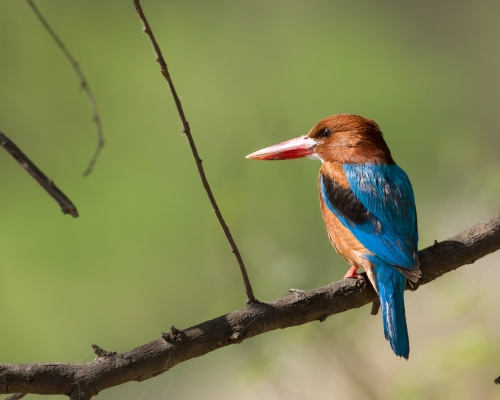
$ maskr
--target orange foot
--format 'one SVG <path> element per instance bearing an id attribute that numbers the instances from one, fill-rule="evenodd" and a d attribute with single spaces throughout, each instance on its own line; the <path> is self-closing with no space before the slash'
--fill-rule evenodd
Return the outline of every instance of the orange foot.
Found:
<path id="1" fill-rule="evenodd" d="M 357 273 L 357 267 L 353 265 L 347 272 L 344 277 L 344 279 L 354 278 L 355 279 L 364 279 L 363 276 Z"/>

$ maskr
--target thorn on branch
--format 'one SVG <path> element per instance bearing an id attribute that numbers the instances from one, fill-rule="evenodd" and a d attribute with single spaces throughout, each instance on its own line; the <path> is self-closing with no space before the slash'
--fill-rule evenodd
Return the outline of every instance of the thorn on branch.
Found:
<path id="1" fill-rule="evenodd" d="M 500 376 L 498 377 L 494 380 L 495 385 L 496 384 L 500 384 Z"/>
<path id="2" fill-rule="evenodd" d="M 433 247 L 438 250 L 441 249 L 441 244 L 436 240 L 434 240 L 434 242 Z"/>
<path id="3" fill-rule="evenodd" d="M 113 352 L 107 351 L 101 348 L 97 345 L 95 344 L 93 344 L 91 345 L 94 353 L 99 357 L 107 357 L 118 354 L 116 353 L 118 352 Z"/>
<path id="4" fill-rule="evenodd" d="M 323 316 L 319 318 L 318 321 L 320 322 L 324 322 L 327 318 L 329 316 Z"/>
<path id="5" fill-rule="evenodd" d="M 170 327 L 170 332 L 164 333 L 166 332 L 161 333 L 162 338 L 167 342 L 174 345 L 179 344 L 181 344 L 187 340 L 187 336 L 183 331 L 179 330 L 174 326 Z"/>

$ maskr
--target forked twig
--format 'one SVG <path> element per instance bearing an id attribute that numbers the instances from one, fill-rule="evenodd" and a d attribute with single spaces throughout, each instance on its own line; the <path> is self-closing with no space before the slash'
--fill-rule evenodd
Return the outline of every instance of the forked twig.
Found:
<path id="1" fill-rule="evenodd" d="M 45 175 L 6 135 L 0 132 L 0 145 L 27 171 L 60 206 L 63 213 L 72 215 L 74 218 L 78 217 L 78 213 L 74 205 L 57 187 L 52 180 Z"/>
<path id="2" fill-rule="evenodd" d="M 143 24 L 143 30 L 148 36 L 153 46 L 156 55 L 156 59 L 160 67 L 160 71 L 167 82 L 171 92 L 179 115 L 183 126 L 183 132 L 187 138 L 196 163 L 201 180 L 210 202 L 219 222 L 230 245 L 231 250 L 234 254 L 238 262 L 244 283 L 247 297 L 247 302 L 256 302 L 250 282 L 240 253 L 227 225 L 226 224 L 217 204 L 208 182 L 202 165 L 202 161 L 199 156 L 188 122 L 185 116 L 180 99 L 177 94 L 160 48 L 155 38 L 140 4 L 140 0 L 133 0 L 136 11 Z"/>
<path id="3" fill-rule="evenodd" d="M 93 120 L 96 125 L 98 141 L 93 155 L 83 175 L 86 176 L 90 174 L 95 164 L 104 145 L 104 140 L 101 121 L 93 94 L 87 81 L 77 62 L 64 44 L 41 14 L 40 12 L 32 0 L 26 0 L 44 27 L 56 43 L 72 66 L 80 81 L 81 87 L 85 93 L 93 114 Z"/>

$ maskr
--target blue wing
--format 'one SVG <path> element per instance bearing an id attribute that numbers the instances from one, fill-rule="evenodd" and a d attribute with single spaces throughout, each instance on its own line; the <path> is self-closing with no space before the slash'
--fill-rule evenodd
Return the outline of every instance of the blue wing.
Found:
<path id="1" fill-rule="evenodd" d="M 348 197 L 345 192 L 340 196 L 336 196 L 330 182 L 322 175 L 321 180 L 321 187 L 324 200 L 327 206 L 366 248 L 387 263 L 407 269 L 418 269 L 418 241 L 417 218 L 413 190 L 406 173 L 396 164 L 343 164 L 343 170 L 350 185 L 350 189 L 341 189 L 350 192 Z M 349 204 L 345 203 L 348 198 Z"/>

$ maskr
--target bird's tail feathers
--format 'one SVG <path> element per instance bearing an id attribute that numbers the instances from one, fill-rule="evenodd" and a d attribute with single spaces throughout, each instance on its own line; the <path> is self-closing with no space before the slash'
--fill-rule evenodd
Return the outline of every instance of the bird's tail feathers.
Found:
<path id="1" fill-rule="evenodd" d="M 394 266 L 397 270 L 403 274 L 407 279 L 414 283 L 416 283 L 422 275 L 421 271 L 418 265 L 417 266 L 417 267 L 412 269 L 408 269 L 408 268 Z"/>
<path id="2" fill-rule="evenodd" d="M 409 355 L 409 341 L 405 315 L 404 296 L 406 277 L 397 269 L 374 256 L 372 262 L 374 266 L 372 270 L 374 274 L 381 305 L 384 330 L 385 338 L 389 341 L 394 353 L 398 356 L 408 359 Z"/>

